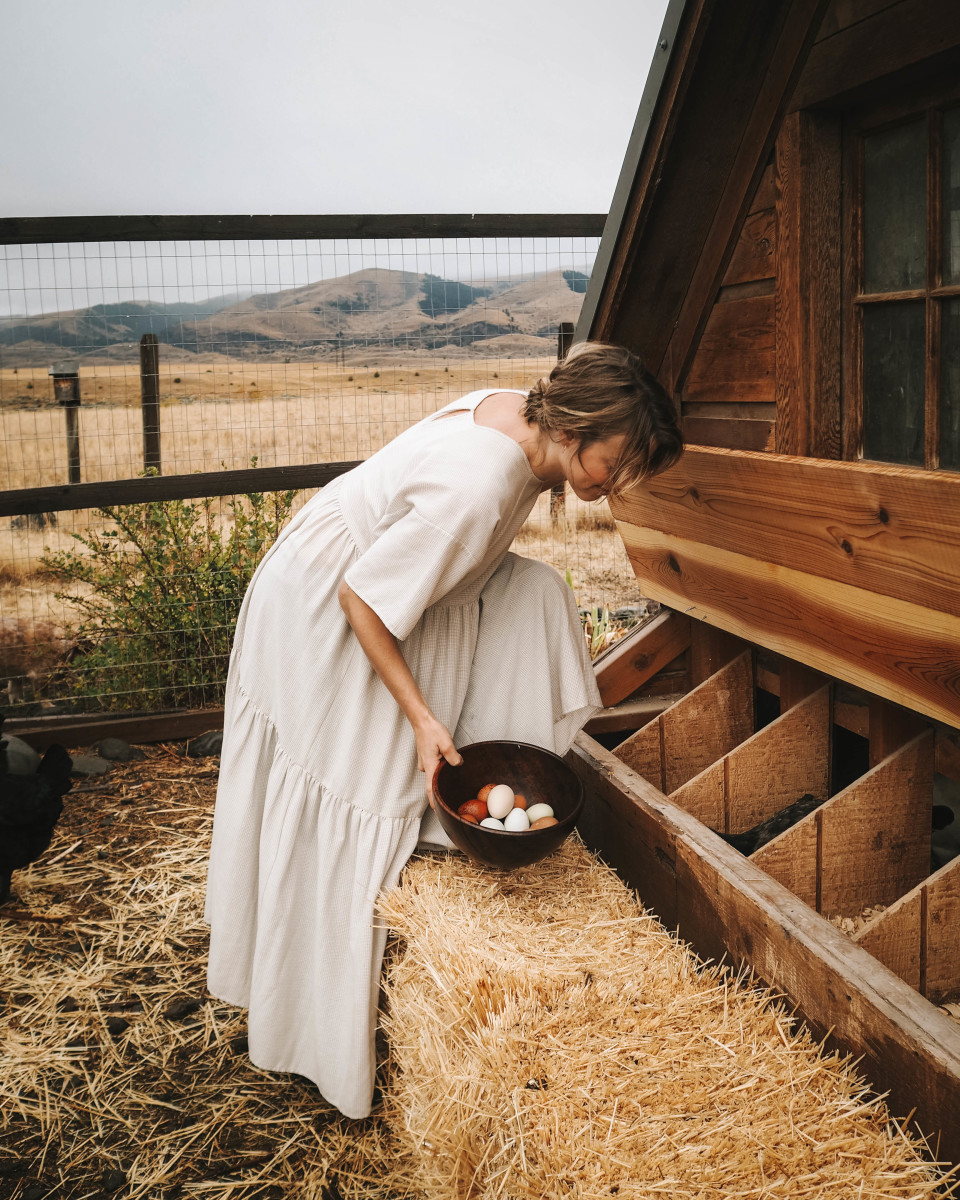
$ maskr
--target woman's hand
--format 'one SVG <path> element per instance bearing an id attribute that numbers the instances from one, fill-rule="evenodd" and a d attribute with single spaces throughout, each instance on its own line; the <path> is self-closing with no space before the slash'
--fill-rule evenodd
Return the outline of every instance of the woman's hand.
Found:
<path id="1" fill-rule="evenodd" d="M 431 808 L 436 808 L 435 799 L 432 789 L 432 781 L 437 767 L 442 759 L 455 766 L 462 762 L 462 757 L 456 749 L 450 734 L 443 724 L 436 719 L 431 712 L 414 726 L 418 759 L 418 769 L 425 773 L 427 796 Z"/>

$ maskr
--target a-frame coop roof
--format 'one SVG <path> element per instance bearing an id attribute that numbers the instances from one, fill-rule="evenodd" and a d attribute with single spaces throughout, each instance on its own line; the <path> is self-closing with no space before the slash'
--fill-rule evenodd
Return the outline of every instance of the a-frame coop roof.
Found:
<path id="1" fill-rule="evenodd" d="M 960 1163 L 960 1029 L 937 1005 L 960 994 L 960 859 L 931 864 L 931 811 L 939 781 L 960 783 L 960 472 L 938 468 L 939 321 L 960 319 L 960 282 L 948 283 L 935 210 L 941 199 L 960 215 L 960 189 L 939 191 L 949 146 L 941 131 L 960 114 L 960 5 L 949 0 L 671 0 L 575 337 L 623 343 L 640 354 L 678 402 L 688 447 L 680 463 L 612 506 L 641 589 L 670 609 L 625 647 L 614 700 L 687 651 L 687 691 L 611 751 L 581 738 L 573 758 L 589 795 L 581 830 L 659 914 L 704 954 L 746 964 L 786 994 L 813 1028 L 861 1060 L 868 1079 Z M 863 153 L 868 136 L 910 123 L 927 134 L 925 288 L 892 299 L 922 304 L 928 325 L 920 356 L 927 417 L 920 464 L 904 465 L 864 453 L 862 305 L 883 300 L 862 286 Z M 780 813 L 804 793 L 820 805 L 745 858 L 722 842 Z M 840 735 L 852 731 L 863 761 L 839 779 Z M 759 720 L 759 699 L 778 674 L 779 715 Z M 849 938 L 830 921 L 866 920 Z M 841 714 L 851 695 L 860 724 Z"/>

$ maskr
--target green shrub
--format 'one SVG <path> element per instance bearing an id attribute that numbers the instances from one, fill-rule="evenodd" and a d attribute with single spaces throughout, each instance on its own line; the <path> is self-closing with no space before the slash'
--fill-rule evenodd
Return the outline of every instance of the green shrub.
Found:
<path id="1" fill-rule="evenodd" d="M 73 604 L 81 617 L 75 631 L 77 649 L 70 663 L 70 685 L 76 697 L 95 697 L 94 707 L 114 709 L 164 709 L 221 703 L 235 624 L 243 596 L 254 570 L 290 516 L 295 491 L 267 495 L 257 493 L 227 502 L 233 518 L 225 530 L 213 510 L 213 500 L 152 502 L 97 510 L 111 524 L 103 530 L 72 535 L 83 548 L 44 554 L 43 564 L 66 588 L 57 595 Z"/>

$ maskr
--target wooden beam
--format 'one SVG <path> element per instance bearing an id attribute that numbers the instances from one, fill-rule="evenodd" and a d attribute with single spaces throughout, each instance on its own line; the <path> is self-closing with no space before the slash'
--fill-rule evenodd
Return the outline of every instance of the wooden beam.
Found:
<path id="1" fill-rule="evenodd" d="M 960 618 L 917 605 L 712 547 L 630 525 L 619 525 L 633 569 L 648 596 L 810 666 L 955 727 L 960 727 Z"/>
<path id="2" fill-rule="evenodd" d="M 748 401 L 767 403 L 776 400 L 775 377 L 775 311 L 773 294 L 733 299 L 713 306 L 682 391 L 683 401 Z"/>
<path id="3" fill-rule="evenodd" d="M 897 705 L 892 704 L 877 697 L 871 697 L 869 703 L 869 762 L 871 767 L 876 765 L 888 756 L 914 738 L 927 728 L 926 722 L 916 713 Z"/>
<path id="4" fill-rule="evenodd" d="M 221 729 L 224 721 L 224 709 L 211 707 L 202 709 L 155 713 L 108 715 L 68 715 L 40 718 L 9 718 L 4 721 L 3 732 L 21 738 L 40 752 L 56 742 L 70 748 L 89 746 L 107 736 L 122 738 L 131 743 L 144 743 L 181 740 L 198 736 L 206 732 Z"/>
<path id="5" fill-rule="evenodd" d="M 587 721 L 584 729 L 592 736 L 602 733 L 633 731 L 640 729 L 682 698 L 682 693 L 677 693 L 624 701 L 612 707 L 602 709 Z"/>
<path id="6" fill-rule="evenodd" d="M 771 563 L 960 616 L 960 474 L 897 467 L 723 450 L 691 446 L 676 465 L 611 504 L 612 513 L 623 529 L 632 524 L 729 550 Z"/>
<path id="7" fill-rule="evenodd" d="M 776 285 L 775 387 L 777 402 L 776 449 L 779 453 L 837 459 L 841 454 L 840 372 L 841 288 L 841 121 L 835 114 L 806 112 L 789 115 L 777 138 L 777 215 L 778 243 Z"/>
<path id="8" fill-rule="evenodd" d="M 686 650 L 690 643 L 690 621 L 681 614 L 668 610 L 624 637 L 596 660 L 594 668 L 603 705 L 609 707 L 625 699 Z"/>
<path id="9" fill-rule="evenodd" d="M 862 1072 L 878 1092 L 888 1092 L 889 1111 L 901 1118 L 915 1109 L 915 1123 L 939 1145 L 939 1155 L 960 1162 L 960 1028 L 776 881 L 743 857 L 591 739 L 581 733 L 567 759 L 583 782 L 587 798 L 580 829 L 586 843 L 609 861 L 669 928 L 674 928 L 704 957 L 750 966 L 760 978 L 786 995 L 818 1039 L 860 1060 Z"/>
<path id="10" fill-rule="evenodd" d="M 691 687 L 697 687 L 749 649 L 746 643 L 723 629 L 701 620 L 691 622 L 690 680 Z"/>

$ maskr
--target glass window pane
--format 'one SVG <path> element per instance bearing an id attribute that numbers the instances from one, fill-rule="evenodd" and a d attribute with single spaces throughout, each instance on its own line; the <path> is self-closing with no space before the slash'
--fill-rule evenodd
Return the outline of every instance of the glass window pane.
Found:
<path id="1" fill-rule="evenodd" d="M 926 278 L 925 232 L 926 224 L 926 125 L 922 120 L 864 138 L 864 289 L 868 293 L 924 287 Z"/>
<path id="2" fill-rule="evenodd" d="M 924 464 L 925 334 L 925 304 L 921 302 L 899 302 L 863 306 L 863 360 L 864 456 L 869 459 L 920 465 Z"/>
<path id="3" fill-rule="evenodd" d="M 944 305 L 942 315 L 942 326 L 940 424 L 941 429 L 939 454 L 941 467 L 960 471 L 960 300 L 951 300 Z"/>
<path id="4" fill-rule="evenodd" d="M 944 114 L 943 125 L 943 259 L 943 280 L 945 284 L 960 284 L 960 109 L 952 109 Z"/>

